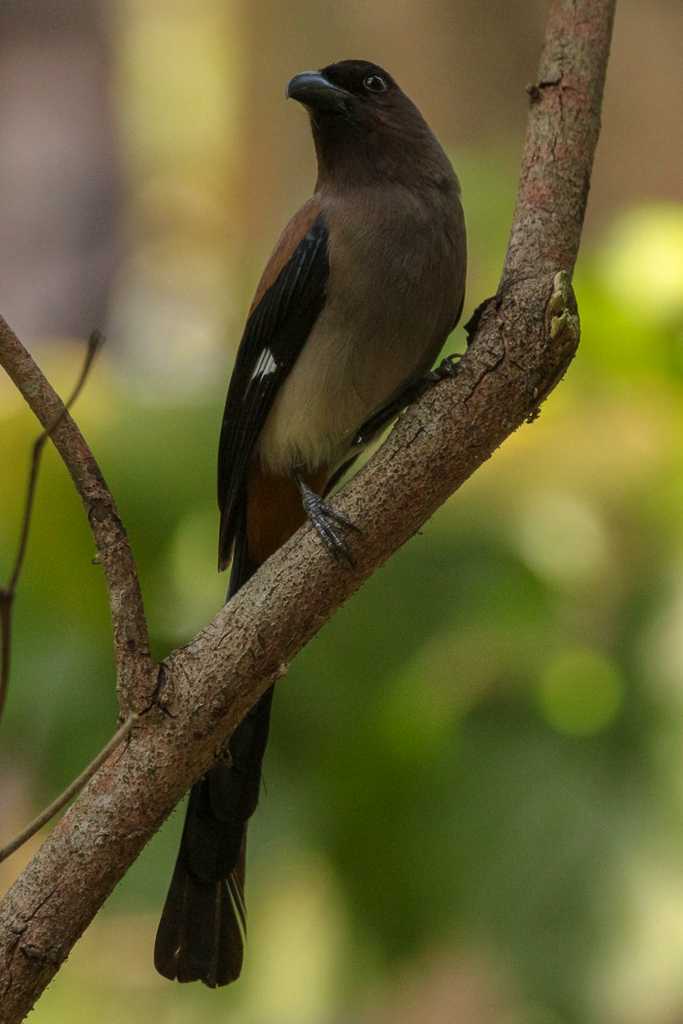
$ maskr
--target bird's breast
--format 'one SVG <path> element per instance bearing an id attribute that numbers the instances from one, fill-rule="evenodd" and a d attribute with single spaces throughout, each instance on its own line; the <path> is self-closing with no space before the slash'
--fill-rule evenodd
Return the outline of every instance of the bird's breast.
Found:
<path id="1" fill-rule="evenodd" d="M 299 357 L 280 390 L 262 432 L 259 444 L 259 457 L 268 468 L 281 474 L 301 466 L 313 471 L 322 466 L 335 467 L 343 461 L 356 434 L 365 421 L 431 366 L 458 314 L 464 285 L 464 231 L 442 214 L 417 203 L 389 202 L 385 193 L 376 203 L 350 202 L 346 208 L 327 211 L 330 271 L 325 305 Z M 459 203 L 453 217 L 462 219 Z"/>

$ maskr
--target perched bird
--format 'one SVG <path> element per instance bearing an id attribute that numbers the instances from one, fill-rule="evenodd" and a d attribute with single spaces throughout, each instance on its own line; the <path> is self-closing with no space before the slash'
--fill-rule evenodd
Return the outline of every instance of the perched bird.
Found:
<path id="1" fill-rule="evenodd" d="M 384 69 L 365 61 L 347 60 L 292 78 L 286 94 L 308 108 L 319 173 L 314 193 L 287 225 L 267 265 L 252 302 L 229 387 L 220 437 L 218 466 L 219 570 L 233 560 L 228 598 L 309 518 L 331 554 L 351 562 L 350 532 L 358 527 L 330 507 L 325 498 L 362 449 L 420 390 L 434 360 L 462 312 L 466 268 L 465 228 L 458 181 L 445 153 L 414 104 Z M 231 736 L 224 755 L 192 789 L 177 862 L 156 939 L 155 964 L 161 975 L 181 981 L 201 980 L 211 987 L 235 981 L 242 967 L 246 918 L 244 896 L 246 830 L 257 803 L 273 693 L 269 690 Z"/>

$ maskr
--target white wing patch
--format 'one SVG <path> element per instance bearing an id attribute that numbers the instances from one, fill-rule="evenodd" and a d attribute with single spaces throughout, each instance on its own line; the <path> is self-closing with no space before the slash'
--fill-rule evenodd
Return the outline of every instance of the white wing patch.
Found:
<path id="1" fill-rule="evenodd" d="M 250 378 L 250 382 L 258 380 L 277 372 L 278 366 L 277 362 L 270 349 L 266 347 L 261 354 L 255 366 Z"/>

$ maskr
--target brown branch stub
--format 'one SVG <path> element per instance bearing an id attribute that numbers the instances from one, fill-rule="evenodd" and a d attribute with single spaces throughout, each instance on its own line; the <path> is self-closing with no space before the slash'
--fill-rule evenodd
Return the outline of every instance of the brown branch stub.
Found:
<path id="1" fill-rule="evenodd" d="M 453 379 L 438 384 L 403 416 L 385 444 L 336 501 L 350 518 L 363 522 L 364 533 L 352 543 L 357 566 L 350 572 L 329 560 L 312 528 L 306 527 L 280 549 L 191 643 L 166 659 L 159 703 L 142 716 L 126 747 L 104 764 L 0 905 L 0 991 L 7 1024 L 20 1022 L 125 870 L 189 784 L 208 767 L 225 736 L 337 607 L 456 490 L 531 413 L 566 370 L 578 341 L 578 323 L 569 283 L 577 253 L 599 121 L 599 110 L 615 0 L 553 0 L 539 79 L 547 82 L 556 77 L 549 68 L 560 60 L 562 83 L 545 88 L 530 113 L 517 208 L 501 285 L 495 298 L 483 305 L 468 348 Z"/>
<path id="2" fill-rule="evenodd" d="M 0 315 L 0 363 L 24 397 L 50 437 L 70 473 L 85 507 L 100 561 L 105 571 L 112 621 L 120 706 L 124 714 L 131 710 L 140 711 L 149 706 L 156 681 L 156 673 L 149 654 L 149 638 L 140 588 L 132 552 L 112 495 L 86 442 L 61 400 L 13 331 Z"/>

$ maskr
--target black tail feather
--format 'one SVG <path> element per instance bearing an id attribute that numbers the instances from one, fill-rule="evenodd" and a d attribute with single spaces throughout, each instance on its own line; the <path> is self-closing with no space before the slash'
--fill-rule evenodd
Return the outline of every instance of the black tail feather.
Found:
<path id="1" fill-rule="evenodd" d="M 209 987 L 225 985 L 237 979 L 241 971 L 244 953 L 244 931 L 242 914 L 236 911 L 236 904 L 230 890 L 230 880 L 223 879 L 213 882 L 200 881 L 188 867 L 181 847 L 157 934 L 154 953 L 155 968 L 165 977 L 182 982 L 201 981 Z"/>
<path id="2" fill-rule="evenodd" d="M 225 760 L 219 761 L 191 790 L 179 853 L 156 937 L 154 960 L 158 972 L 169 979 L 184 982 L 200 980 L 210 987 L 228 984 L 238 978 L 242 967 L 246 934 L 246 916 L 244 892 L 247 823 L 257 804 L 261 777 L 261 765 L 267 741 L 273 689 L 264 695 L 234 732 L 227 746 Z M 247 556 L 244 530 L 240 527 L 236 540 L 228 597 L 235 593 L 256 570 Z"/>

